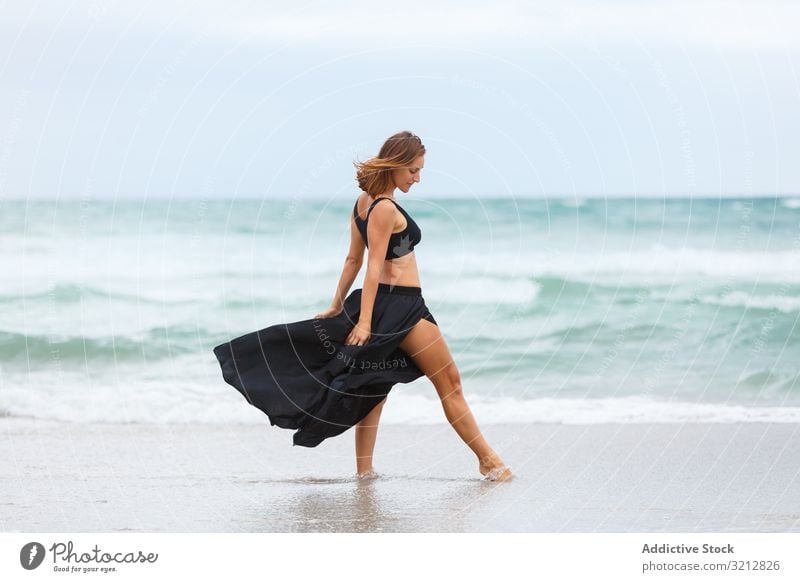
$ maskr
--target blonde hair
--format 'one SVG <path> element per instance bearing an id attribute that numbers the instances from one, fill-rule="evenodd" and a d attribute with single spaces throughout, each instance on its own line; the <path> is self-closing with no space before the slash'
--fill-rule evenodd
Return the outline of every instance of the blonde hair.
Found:
<path id="1" fill-rule="evenodd" d="M 380 150 L 378 155 L 363 162 L 355 161 L 354 164 L 357 169 L 356 178 L 360 188 L 372 197 L 387 191 L 391 186 L 391 171 L 396 168 L 404 167 L 411 163 L 418 157 L 425 154 L 426 150 L 419 137 L 409 131 L 402 131 L 393 135 L 386 140 Z"/>

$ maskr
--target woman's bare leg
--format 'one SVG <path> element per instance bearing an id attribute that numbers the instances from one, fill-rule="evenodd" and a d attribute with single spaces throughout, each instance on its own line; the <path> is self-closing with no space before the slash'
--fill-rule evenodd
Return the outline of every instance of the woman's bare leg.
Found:
<path id="1" fill-rule="evenodd" d="M 467 403 L 462 391 L 460 375 L 446 343 L 437 325 L 422 319 L 415 326 L 402 342 L 399 347 L 408 354 L 414 362 L 433 383 L 439 396 L 447 419 L 462 439 L 476 455 L 479 461 L 479 471 L 485 475 L 492 472 L 491 477 L 501 481 L 512 477 L 510 469 L 506 468 L 501 458 L 493 450 L 482 435 L 475 419 Z"/>
<path id="2" fill-rule="evenodd" d="M 376 440 L 379 420 L 386 398 L 384 398 L 379 404 L 374 407 L 366 417 L 356 424 L 355 429 L 355 439 L 357 471 L 358 475 L 366 475 L 373 471 L 372 463 L 374 448 Z"/>

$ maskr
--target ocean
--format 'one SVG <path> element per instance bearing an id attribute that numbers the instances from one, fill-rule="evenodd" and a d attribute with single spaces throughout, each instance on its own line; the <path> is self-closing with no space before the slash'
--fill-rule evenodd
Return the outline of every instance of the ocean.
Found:
<path id="1" fill-rule="evenodd" d="M 557 199 L 457 198 L 426 199 L 400 195 L 398 200 L 422 228 L 422 241 L 416 250 L 423 292 L 458 365 L 467 398 L 480 425 L 508 423 L 800 422 L 800 198 L 699 199 L 569 198 Z M 5 267 L 0 274 L 0 416 L 87 422 L 176 423 L 268 423 L 268 419 L 223 381 L 212 347 L 244 333 L 278 323 L 308 319 L 331 303 L 348 246 L 353 197 L 330 200 L 22 200 L 0 202 L 0 239 Z M 386 423 L 429 424 L 446 422 L 430 381 L 395 385 L 381 419 Z M 363 269 L 353 288 L 361 287 Z"/>

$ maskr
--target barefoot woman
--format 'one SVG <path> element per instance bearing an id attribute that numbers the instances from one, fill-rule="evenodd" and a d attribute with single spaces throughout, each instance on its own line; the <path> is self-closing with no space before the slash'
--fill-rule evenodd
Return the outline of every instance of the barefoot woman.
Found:
<path id="1" fill-rule="evenodd" d="M 422 296 L 414 248 L 421 241 L 421 230 L 394 198 L 396 188 L 405 193 L 419 180 L 426 150 L 417 136 L 404 130 L 387 139 L 377 156 L 358 165 L 357 179 L 363 191 L 357 199 L 350 222 L 350 247 L 332 306 L 310 320 L 276 325 L 238 338 L 214 348 L 226 381 L 238 389 L 249 402 L 267 414 L 272 425 L 295 429 L 294 445 L 313 446 L 354 426 L 358 476 L 374 476 L 372 459 L 382 407 L 394 383 L 409 382 L 424 375 L 432 381 L 442 403 L 446 418 L 479 460 L 479 471 L 490 480 L 507 480 L 513 475 L 483 437 L 463 395 L 458 371 L 440 331 Z M 369 249 L 364 285 L 344 298 L 362 267 L 365 248 Z"/>

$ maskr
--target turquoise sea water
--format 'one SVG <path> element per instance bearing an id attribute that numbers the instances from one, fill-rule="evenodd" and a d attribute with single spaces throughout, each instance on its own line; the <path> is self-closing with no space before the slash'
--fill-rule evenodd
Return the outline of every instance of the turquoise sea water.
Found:
<path id="1" fill-rule="evenodd" d="M 423 292 L 459 366 L 467 395 L 481 422 L 800 421 L 800 199 L 427 199 L 397 197 L 424 232 L 417 253 Z M 330 303 L 348 246 L 353 197 L 328 201 L 288 200 L 7 201 L 0 204 L 0 239 L 5 267 L 0 275 L 0 415 L 88 421 L 190 422 L 267 422 L 223 381 L 210 348 L 225 340 L 272 324 L 309 318 Z M 387 422 L 445 422 L 431 385 L 425 379 L 395 388 L 383 416 Z"/>

